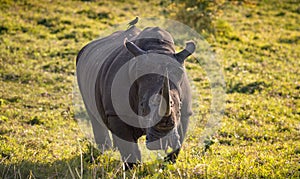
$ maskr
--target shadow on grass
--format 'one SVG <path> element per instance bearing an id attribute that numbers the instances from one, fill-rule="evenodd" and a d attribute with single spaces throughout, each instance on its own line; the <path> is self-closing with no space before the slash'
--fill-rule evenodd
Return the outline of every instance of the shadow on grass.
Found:
<path id="1" fill-rule="evenodd" d="M 33 162 L 25 160 L 17 163 L 13 163 L 9 162 L 10 157 L 4 157 L 0 163 L 0 178 L 63 178 L 106 178 L 110 176 L 110 173 L 115 175 L 119 173 L 122 174 L 122 163 L 118 160 L 112 158 L 108 158 L 105 154 L 101 155 L 98 149 L 90 148 L 88 151 L 77 155 L 70 159 L 58 160 L 52 163 L 48 163 L 41 161 L 37 162 Z"/>
<path id="2" fill-rule="evenodd" d="M 255 81 L 257 82 L 253 82 L 246 85 L 241 84 L 243 83 L 238 83 L 234 85 L 230 84 L 229 85 L 227 92 L 228 93 L 239 93 L 250 94 L 254 94 L 257 90 L 257 92 L 261 92 L 264 88 L 268 87 L 269 85 L 262 81 Z"/>
<path id="3" fill-rule="evenodd" d="M 133 178 L 138 176 L 142 178 L 147 176 L 151 176 L 157 172 L 159 168 L 163 170 L 167 170 L 167 162 L 160 161 L 156 161 L 149 163 L 145 163 L 138 165 L 132 170 L 124 172 L 123 169 L 123 164 L 121 161 L 117 160 L 112 157 L 108 157 L 105 152 L 103 155 L 99 153 L 98 154 L 99 150 L 94 148 L 95 153 L 91 153 L 91 150 L 80 155 L 74 156 L 73 158 L 62 160 L 58 160 L 52 163 L 38 162 L 33 162 L 24 160 L 18 163 L 14 163 L 4 164 L 5 160 L 9 160 L 9 157 L 0 161 L 0 178 L 6 178 L 4 179 L 15 178 L 81 178 Z"/>
<path id="4" fill-rule="evenodd" d="M 98 161 L 91 163 L 85 161 L 81 162 L 81 158 L 82 157 L 78 156 L 71 159 L 65 160 L 59 160 L 53 163 L 35 163 L 27 161 L 23 161 L 19 163 L 6 165 L 4 164 L 0 164 L 0 178 L 60 178 L 105 178 L 110 175 L 108 173 L 122 174 L 122 166 L 120 161 L 114 160 L 110 160 L 109 163 L 102 163 Z"/>

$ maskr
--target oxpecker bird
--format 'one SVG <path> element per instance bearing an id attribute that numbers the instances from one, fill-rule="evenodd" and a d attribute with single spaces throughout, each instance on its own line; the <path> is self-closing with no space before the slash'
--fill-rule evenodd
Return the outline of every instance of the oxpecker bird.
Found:
<path id="1" fill-rule="evenodd" d="M 128 23 L 128 28 L 134 25 L 138 22 L 139 18 L 138 15 L 136 18 Z"/>

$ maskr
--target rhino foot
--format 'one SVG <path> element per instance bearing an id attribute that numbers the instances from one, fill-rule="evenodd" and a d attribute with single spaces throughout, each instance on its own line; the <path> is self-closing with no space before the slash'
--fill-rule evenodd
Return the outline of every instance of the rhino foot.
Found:
<path id="1" fill-rule="evenodd" d="M 124 162 L 123 165 L 124 165 L 124 169 L 125 171 L 133 169 L 134 166 L 138 165 L 138 163 L 134 163 Z"/>
<path id="2" fill-rule="evenodd" d="M 176 163 L 176 161 L 180 151 L 180 148 L 179 148 L 174 151 L 168 154 L 164 159 L 165 162 Z"/>

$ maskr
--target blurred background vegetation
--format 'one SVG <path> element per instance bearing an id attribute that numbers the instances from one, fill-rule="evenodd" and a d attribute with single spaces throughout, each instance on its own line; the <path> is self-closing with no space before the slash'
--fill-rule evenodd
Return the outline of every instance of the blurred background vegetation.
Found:
<path id="1" fill-rule="evenodd" d="M 8 0 L 0 0 L 0 158 L 0 178 L 178 178 L 300 178 L 300 168 L 300 99 L 299 66 L 300 48 L 299 44 L 300 36 L 300 11 L 299 0 L 229 0 L 185 0 L 168 1 L 164 0 L 127 1 L 123 0 L 114 1 L 76 0 L 59 1 L 53 0 L 12 1 Z M 185 65 L 195 91 L 201 94 L 194 109 L 195 115 L 191 120 L 200 119 L 202 122 L 194 126 L 194 131 L 188 134 L 177 163 L 173 165 L 167 164 L 159 160 L 144 164 L 129 172 L 122 172 L 122 163 L 113 159 L 110 152 L 101 155 L 84 136 L 76 123 L 72 99 L 75 65 L 74 60 L 79 50 L 90 41 L 96 38 L 109 27 L 132 20 L 136 17 L 161 17 L 177 20 L 188 25 L 196 30 L 210 43 L 218 61 L 221 65 L 226 79 L 227 96 L 225 112 L 220 129 L 206 143 L 205 148 L 197 142 L 209 115 L 211 100 L 210 85 L 205 72 L 198 63 L 189 58 Z"/>
<path id="2" fill-rule="evenodd" d="M 171 18 L 174 18 L 187 25 L 191 27 L 192 27 L 199 32 L 204 35 L 209 34 L 215 34 L 215 25 L 214 23 L 218 16 L 219 17 L 222 13 L 222 8 L 224 7 L 225 1 L 226 0 L 176 0 L 175 2 L 169 3 L 166 11 Z M 165 2 L 169 2 L 171 1 L 167 1 Z"/>

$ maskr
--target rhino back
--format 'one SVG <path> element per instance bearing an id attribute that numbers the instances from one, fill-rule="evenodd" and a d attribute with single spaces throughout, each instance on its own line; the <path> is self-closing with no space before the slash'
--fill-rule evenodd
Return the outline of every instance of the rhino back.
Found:
<path id="1" fill-rule="evenodd" d="M 138 34 L 141 31 L 137 28 L 133 27 L 125 31 L 119 31 L 114 33 L 109 36 L 94 41 L 88 44 L 82 48 L 77 57 L 76 62 L 76 72 L 78 85 L 86 108 L 88 108 L 92 115 L 97 119 L 102 119 L 103 115 L 98 112 L 103 111 L 103 109 L 100 111 L 97 109 L 103 108 L 100 103 L 98 108 L 97 104 L 97 101 L 101 101 L 101 94 L 96 95 L 96 91 L 95 86 L 97 82 L 98 74 L 102 67 L 104 63 L 108 63 L 106 62 L 113 60 L 109 58 L 123 43 L 124 39 L 126 38 L 130 39 Z"/>

